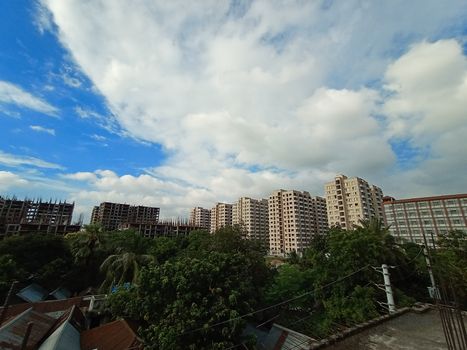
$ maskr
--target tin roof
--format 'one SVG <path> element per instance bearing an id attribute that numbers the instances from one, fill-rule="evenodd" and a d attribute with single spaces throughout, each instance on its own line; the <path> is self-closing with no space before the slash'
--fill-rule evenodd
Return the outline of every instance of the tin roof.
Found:
<path id="1" fill-rule="evenodd" d="M 37 284 L 33 283 L 32 283 L 19 291 L 16 295 L 20 298 L 27 302 L 34 302 L 41 301 L 46 299 L 48 295 L 48 291 L 46 290 L 42 287 Z"/>
<path id="2" fill-rule="evenodd" d="M 59 300 L 41 301 L 33 303 L 24 303 L 13 305 L 8 306 L 7 313 L 6 311 L 5 319 L 10 318 L 21 313 L 30 308 L 31 308 L 35 311 L 43 313 L 49 313 L 49 314 L 67 310 L 72 306 L 75 305 L 80 308 L 89 306 L 89 300 L 83 300 L 83 297 L 68 298 L 70 299 Z M 0 310 L 4 309 L 2 307 Z"/>
<path id="3" fill-rule="evenodd" d="M 135 349 L 142 349 L 142 343 L 128 322 L 124 320 L 117 320 L 89 330 L 87 330 L 81 333 L 81 350 L 88 350 L 96 349 L 103 350 L 109 350 L 126 349 L 130 348 Z"/>
<path id="4" fill-rule="evenodd" d="M 54 318 L 35 311 L 31 308 L 30 308 L 12 318 L 2 325 L 0 329 L 0 348 L 5 349 L 19 349 L 27 330 L 29 323 L 33 323 L 27 344 L 26 349 L 35 349 L 56 321 Z"/>

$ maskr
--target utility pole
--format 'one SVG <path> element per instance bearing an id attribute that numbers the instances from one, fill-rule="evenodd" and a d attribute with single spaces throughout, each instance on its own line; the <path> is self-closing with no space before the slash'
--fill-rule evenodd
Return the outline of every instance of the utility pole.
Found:
<path id="1" fill-rule="evenodd" d="M 426 246 L 423 246 L 423 252 L 425 259 L 430 278 L 431 283 L 431 287 L 428 287 L 429 294 L 431 298 L 436 299 L 440 299 L 440 295 L 437 287 L 436 284 L 432 267 L 431 262 L 431 260 L 427 250 Z"/>
<path id="2" fill-rule="evenodd" d="M 388 270 L 388 266 L 386 264 L 382 264 L 381 269 L 382 267 L 382 272 L 384 280 L 384 285 L 387 298 L 387 300 L 389 312 L 391 314 L 395 313 L 396 309 L 394 301 L 392 289 L 390 279 L 390 275 Z"/>
<path id="3" fill-rule="evenodd" d="M 382 263 L 381 268 L 377 267 L 373 267 L 374 270 L 378 272 L 383 274 L 384 284 L 384 285 L 379 284 L 375 284 L 378 288 L 384 291 L 385 291 L 387 298 L 387 303 L 378 302 L 381 306 L 382 304 L 387 305 L 387 308 L 390 314 L 396 313 L 396 309 L 390 280 L 390 275 L 388 269 L 389 268 L 387 264 L 383 264 Z"/>

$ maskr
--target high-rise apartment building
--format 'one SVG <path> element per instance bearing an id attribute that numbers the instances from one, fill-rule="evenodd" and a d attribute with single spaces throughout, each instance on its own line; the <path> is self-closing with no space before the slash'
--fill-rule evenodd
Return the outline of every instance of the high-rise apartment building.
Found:
<path id="1" fill-rule="evenodd" d="M 315 229 L 315 234 L 323 235 L 327 233 L 329 228 L 327 214 L 327 208 L 326 199 L 322 197 L 316 196 L 312 198 L 312 209 L 314 221 Z"/>
<path id="2" fill-rule="evenodd" d="M 53 201 L 44 202 L 41 200 L 19 200 L 15 198 L 6 198 L 0 197 L 0 237 L 5 235 L 29 233 L 42 233 L 65 234 L 71 232 L 75 232 L 80 229 L 80 225 L 72 225 L 72 219 L 74 207 L 74 203 L 60 202 Z"/>
<path id="3" fill-rule="evenodd" d="M 345 229 L 352 229 L 355 225 L 359 225 L 360 221 L 375 218 L 380 220 L 384 220 L 383 205 L 383 192 L 379 187 L 368 184 L 368 182 L 358 177 L 348 178 L 344 175 L 337 175 L 333 182 L 325 183 L 325 193 L 326 197 L 328 222 L 330 226 L 339 226 Z"/>
<path id="4" fill-rule="evenodd" d="M 223 227 L 228 226 L 232 226 L 232 204 L 221 203 L 217 203 L 216 206 L 211 209 L 211 213 L 210 217 L 211 223 L 211 228 L 210 232 L 213 233 L 217 230 Z"/>
<path id="5" fill-rule="evenodd" d="M 462 230 L 467 232 L 467 194 L 458 194 L 456 195 L 446 195 L 430 197 L 413 198 L 397 200 L 391 197 L 384 197 L 384 210 L 386 221 L 389 226 L 390 233 L 399 241 L 411 241 L 420 244 L 425 244 L 432 246 L 439 236 L 453 230 Z"/>
<path id="6" fill-rule="evenodd" d="M 199 228 L 205 229 L 209 231 L 211 228 L 211 213 L 209 209 L 207 209 L 200 207 L 196 207 L 191 209 L 190 216 L 190 221 L 189 219 L 190 224 Z"/>
<path id="7" fill-rule="evenodd" d="M 265 246 L 269 246 L 269 237 L 268 208 L 268 199 L 254 199 L 246 197 L 242 197 L 237 202 L 233 204 L 232 211 L 232 219 L 233 225 L 238 225 L 245 231 L 245 238 L 259 240 L 264 242 Z"/>
<path id="8" fill-rule="evenodd" d="M 136 206 L 132 206 L 128 204 L 114 203 L 108 202 L 104 202 L 97 206 L 94 207 L 91 217 L 91 224 L 99 224 L 106 230 L 118 230 L 120 225 L 129 223 L 132 224 L 156 224 L 159 219 L 160 208 L 156 207 Z"/>
<path id="9" fill-rule="evenodd" d="M 300 253 L 309 245 L 313 236 L 325 232 L 324 224 L 326 224 L 326 215 L 324 198 L 313 197 L 307 192 L 303 192 L 292 190 L 277 190 L 270 195 L 268 201 L 269 223 L 269 249 L 271 255 L 285 256 L 294 251 Z"/>

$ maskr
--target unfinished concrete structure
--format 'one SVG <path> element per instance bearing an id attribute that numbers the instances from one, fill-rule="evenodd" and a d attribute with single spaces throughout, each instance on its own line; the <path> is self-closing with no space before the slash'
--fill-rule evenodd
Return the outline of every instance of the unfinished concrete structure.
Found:
<path id="1" fill-rule="evenodd" d="M 91 217 L 91 224 L 98 224 L 105 230 L 110 231 L 119 229 L 119 226 L 125 224 L 158 224 L 159 218 L 160 208 L 156 207 L 138 206 L 134 206 L 127 204 L 104 202 L 97 206 L 94 207 Z"/>
<path id="2" fill-rule="evenodd" d="M 0 197 L 0 237 L 14 234 L 39 233 L 66 234 L 66 233 L 79 231 L 81 225 L 72 225 L 72 219 L 74 207 L 74 203 L 60 202 L 50 200 L 47 202 L 40 199 L 36 200 L 28 199 L 20 200 L 15 197 L 11 198 Z"/>
<path id="3" fill-rule="evenodd" d="M 189 222 L 184 221 L 180 220 L 175 220 L 173 221 L 167 221 L 155 223 L 129 223 L 121 224 L 118 228 L 121 230 L 130 229 L 134 230 L 140 234 L 145 237 L 151 238 L 160 237 L 171 237 L 169 238 L 187 236 L 193 231 L 202 229 L 201 227 L 194 225 Z"/>

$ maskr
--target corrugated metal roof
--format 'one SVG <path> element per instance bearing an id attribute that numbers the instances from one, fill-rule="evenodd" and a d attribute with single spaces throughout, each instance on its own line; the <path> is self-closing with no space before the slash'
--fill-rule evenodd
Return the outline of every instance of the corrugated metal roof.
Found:
<path id="1" fill-rule="evenodd" d="M 26 332 L 29 322 L 33 323 L 31 331 L 27 344 L 27 349 L 35 349 L 43 338 L 54 324 L 57 321 L 53 318 L 44 314 L 37 312 L 31 308 L 8 320 L 0 329 L 0 349 L 15 349 L 20 347 Z"/>
<path id="2" fill-rule="evenodd" d="M 32 283 L 21 290 L 15 295 L 27 302 L 36 302 L 40 301 L 45 300 L 48 295 L 48 291 L 44 289 L 44 288 L 38 285 L 39 284 Z"/>
<path id="3" fill-rule="evenodd" d="M 42 344 L 38 350 L 80 350 L 80 333 L 69 321 L 65 322 L 52 333 Z"/>
<path id="4" fill-rule="evenodd" d="M 81 350 L 88 350 L 97 349 L 102 350 L 116 350 L 132 348 L 133 349 L 142 349 L 141 342 L 133 330 L 125 320 L 118 320 L 95 328 L 81 332 Z"/>
<path id="5" fill-rule="evenodd" d="M 56 300 L 44 301 L 33 303 L 25 303 L 13 305 L 8 306 L 5 319 L 10 318 L 21 313 L 30 308 L 38 312 L 51 314 L 54 313 L 58 313 L 53 317 L 59 317 L 64 311 L 68 309 L 74 305 L 81 308 L 90 306 L 89 305 L 90 300 L 83 300 L 83 297 L 76 297 L 63 300 Z M 1 311 L 4 308 L 0 308 Z"/>
<path id="6" fill-rule="evenodd" d="M 59 287 L 50 293 L 49 295 L 54 297 L 55 299 L 60 300 L 67 299 L 71 296 L 71 292 L 67 289 L 62 287 Z"/>

